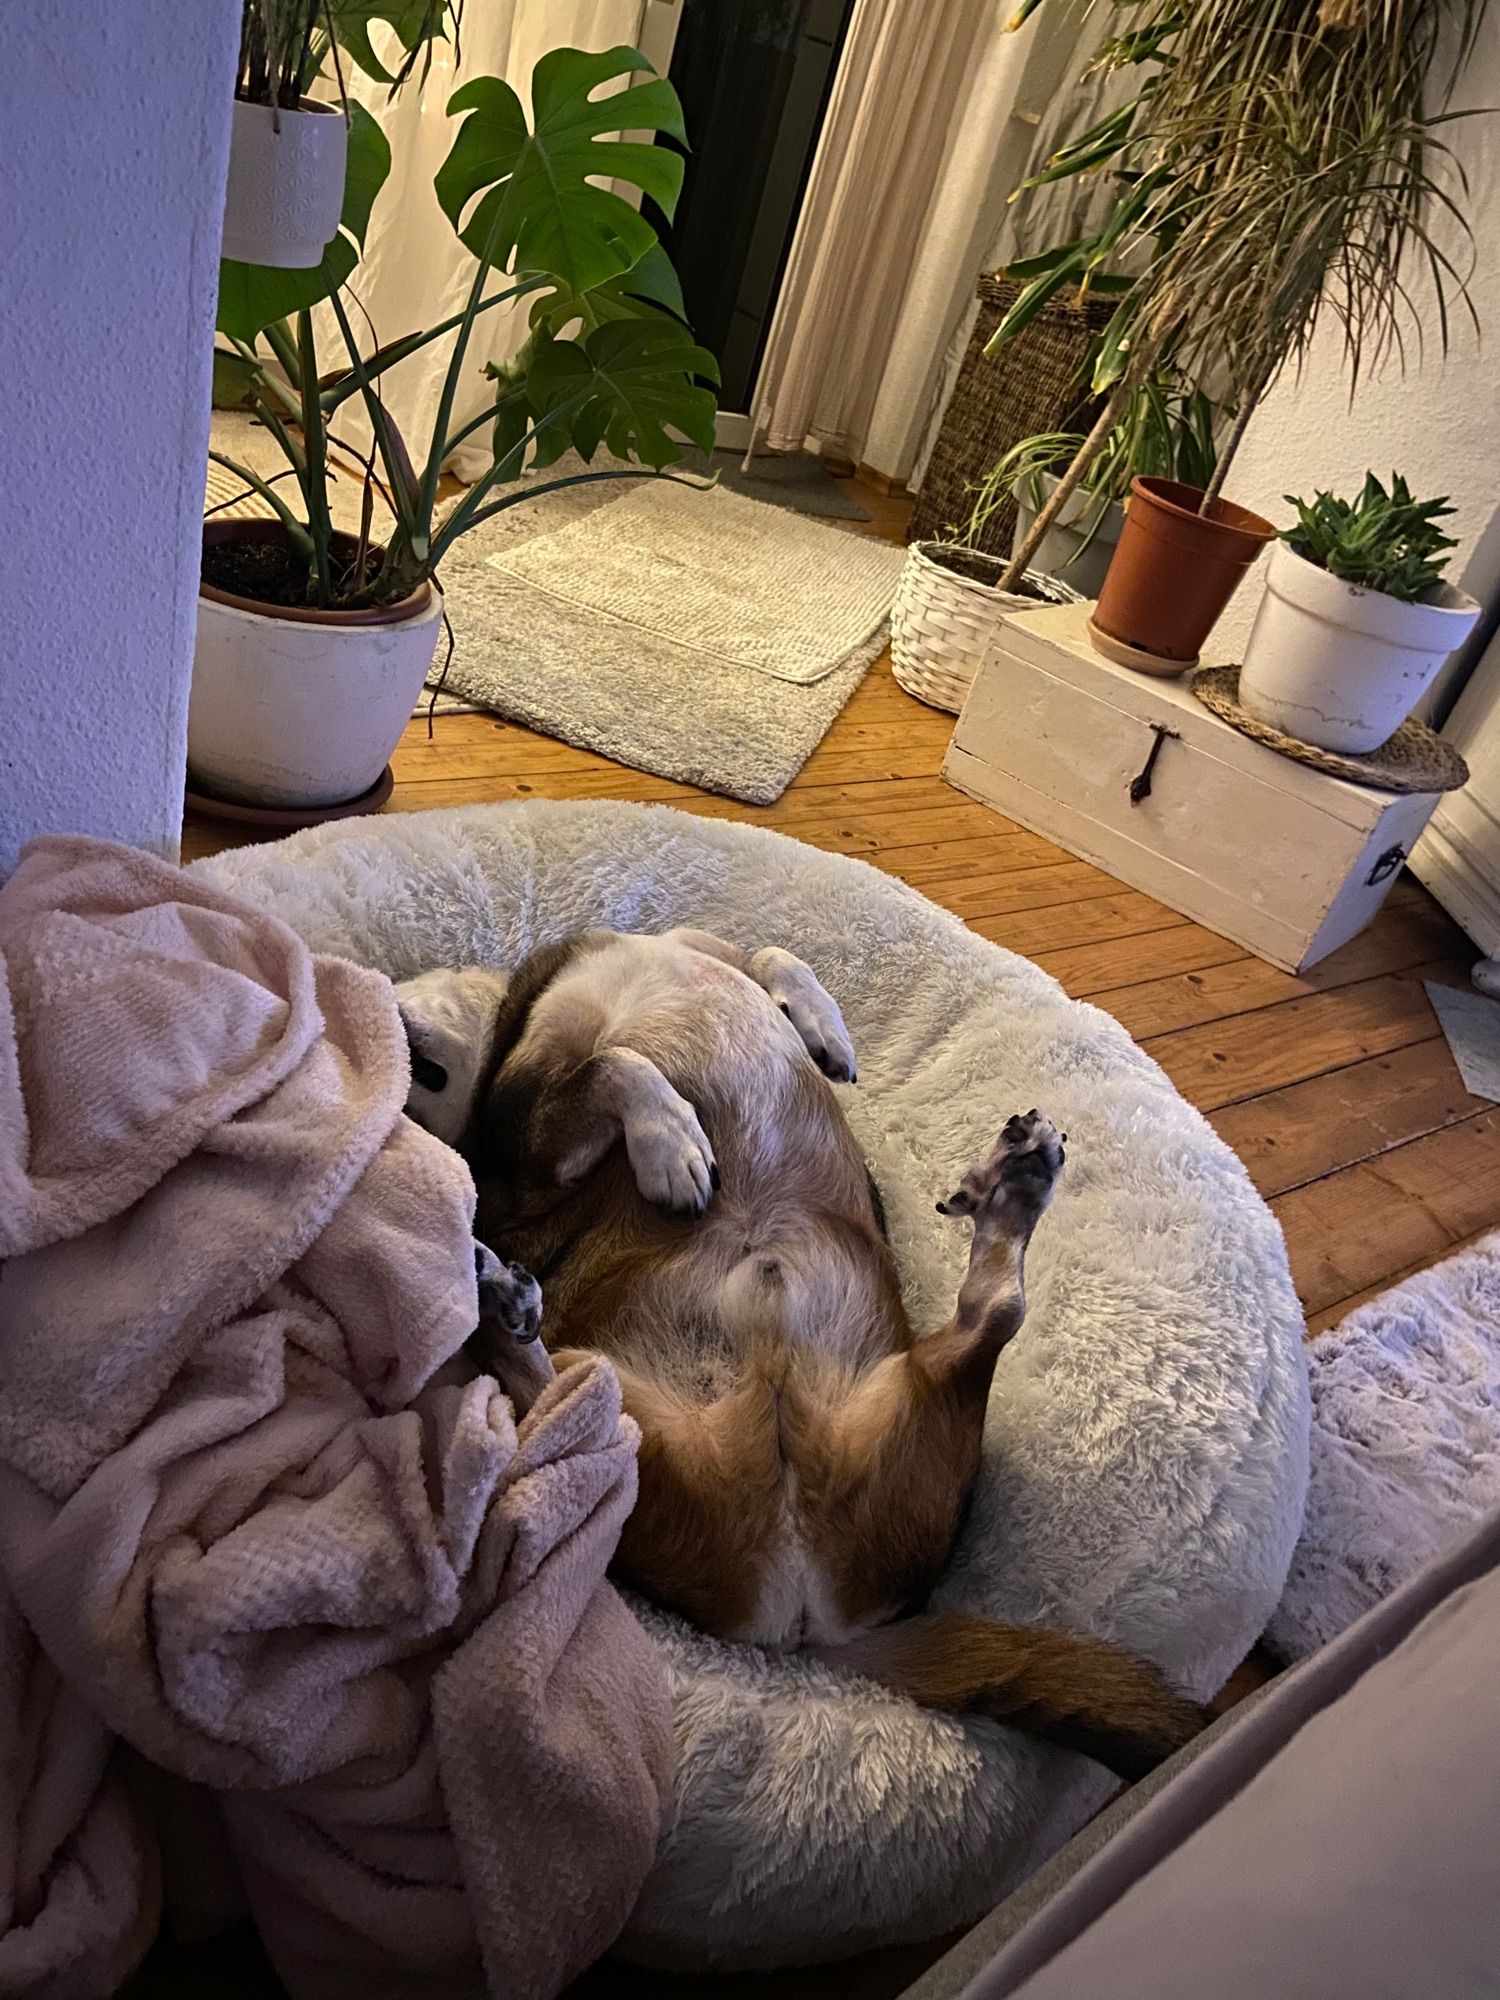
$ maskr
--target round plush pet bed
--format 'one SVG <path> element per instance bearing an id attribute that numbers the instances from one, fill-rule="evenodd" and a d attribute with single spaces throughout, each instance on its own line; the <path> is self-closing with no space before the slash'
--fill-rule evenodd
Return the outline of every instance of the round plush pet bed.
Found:
<path id="1" fill-rule="evenodd" d="M 1309 1430 L 1301 1319 L 1278 1228 L 1237 1160 L 1112 1019 L 873 868 L 746 826 L 633 805 L 582 802 L 501 806 L 337 824 L 199 865 L 219 883 L 279 912 L 317 949 L 342 953 L 402 978 L 437 964 L 513 964 L 539 943 L 589 924 L 649 932 L 688 922 L 746 944 L 781 943 L 808 959 L 841 1004 L 859 1055 L 860 1084 L 840 1094 L 881 1187 L 915 1325 L 924 1330 L 946 1318 L 965 1264 L 969 1231 L 933 1209 L 1013 1110 L 1037 1104 L 1070 1135 L 1067 1170 L 1028 1255 L 1029 1316 L 995 1375 L 982 1481 L 939 1604 L 1011 1621 L 1059 1624 L 1107 1637 L 1157 1661 L 1180 1687 L 1202 1698 L 1216 1689 L 1260 1634 L 1282 1591 L 1302 1515 Z M 939 1716 L 809 1662 L 722 1646 L 645 1607 L 674 1684 L 680 1752 L 677 1810 L 624 1948 L 655 1963 L 749 1968 L 840 1957 L 878 1943 L 926 1937 L 974 1920 L 1089 1817 L 1115 1782 L 1095 1764 L 992 1723 Z"/>

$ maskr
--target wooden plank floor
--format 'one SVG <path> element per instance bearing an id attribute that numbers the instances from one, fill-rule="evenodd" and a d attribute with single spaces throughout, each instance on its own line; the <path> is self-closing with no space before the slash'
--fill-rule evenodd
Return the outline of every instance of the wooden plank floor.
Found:
<path id="1" fill-rule="evenodd" d="M 1302 977 L 1289 976 L 948 787 L 938 775 L 952 720 L 902 692 L 882 660 L 778 804 L 758 809 L 650 776 L 488 716 L 444 716 L 410 725 L 393 764 L 397 781 L 388 813 L 523 797 L 600 797 L 667 802 L 693 813 L 764 824 L 831 851 L 858 855 L 919 888 L 986 937 L 1039 961 L 1069 990 L 1115 1014 L 1239 1153 L 1281 1221 L 1311 1332 L 1335 1322 L 1352 1302 L 1500 1224 L 1500 1112 L 1465 1092 L 1422 986 L 1425 978 L 1465 986 L 1475 951 L 1415 880 L 1402 879 L 1373 927 Z M 905 505 L 860 488 L 875 533 L 899 535 Z M 217 850 L 231 837 L 210 822 L 190 820 L 184 835 L 185 859 Z"/>

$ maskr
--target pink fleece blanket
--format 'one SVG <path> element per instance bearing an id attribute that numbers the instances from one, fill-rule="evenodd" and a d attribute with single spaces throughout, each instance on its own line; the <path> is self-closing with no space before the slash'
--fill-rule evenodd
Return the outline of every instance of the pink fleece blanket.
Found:
<path id="1" fill-rule="evenodd" d="M 31 845 L 0 897 L 0 1993 L 100 1996 L 150 1942 L 166 1842 L 127 1749 L 213 1795 L 245 1894 L 282 1976 L 297 1995 L 553 1994 L 619 1932 L 650 1863 L 671 1786 L 671 1738 L 666 1679 L 653 1647 L 603 1577 L 635 1488 L 635 1435 L 602 1363 L 571 1368 L 523 1420 L 460 1352 L 477 1319 L 471 1182 L 460 1159 L 403 1118 L 408 1057 L 391 987 L 381 975 L 310 953 L 286 926 L 149 857 L 89 840 L 46 838 Z"/>

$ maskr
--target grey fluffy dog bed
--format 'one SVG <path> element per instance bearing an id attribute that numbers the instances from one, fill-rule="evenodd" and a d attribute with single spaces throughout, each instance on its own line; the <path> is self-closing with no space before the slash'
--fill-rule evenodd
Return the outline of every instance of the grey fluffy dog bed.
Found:
<path id="1" fill-rule="evenodd" d="M 843 1099 L 884 1194 L 914 1324 L 931 1328 L 947 1317 L 966 1256 L 966 1232 L 934 1214 L 934 1204 L 1016 1108 L 1037 1104 L 1070 1133 L 1068 1170 L 1029 1255 L 1030 1316 L 995 1377 L 984 1471 L 941 1605 L 1101 1634 L 1152 1658 L 1197 1697 L 1212 1693 L 1256 1640 L 1280 1595 L 1303 1512 L 1308 1418 L 1301 1321 L 1279 1230 L 1238 1161 L 1116 1023 L 886 876 L 764 831 L 655 808 L 584 802 L 490 807 L 340 824 L 201 864 L 218 882 L 275 909 L 319 949 L 341 952 L 402 978 L 437 964 L 513 964 L 538 943 L 588 924 L 649 931 L 689 922 L 746 943 L 779 942 L 806 956 L 840 1002 L 858 1049 L 861 1083 Z M 871 1945 L 932 1935 L 975 1919 L 1087 1820 L 1114 1783 L 1098 1766 L 992 1723 L 936 1715 L 808 1662 L 713 1644 L 666 1615 L 642 1609 L 674 1681 L 680 1754 L 677 1812 L 625 1943 L 636 1956 L 663 1964 L 751 1966 L 836 1958 Z"/>

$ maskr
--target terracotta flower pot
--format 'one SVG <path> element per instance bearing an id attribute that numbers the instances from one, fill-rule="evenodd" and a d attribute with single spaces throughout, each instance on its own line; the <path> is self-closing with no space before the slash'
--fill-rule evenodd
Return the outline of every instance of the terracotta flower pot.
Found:
<path id="1" fill-rule="evenodd" d="M 1197 664 L 1202 646 L 1248 567 L 1277 532 L 1269 521 L 1229 501 L 1217 500 L 1209 517 L 1198 515 L 1203 491 L 1171 480 L 1134 478 L 1123 528 L 1089 627 L 1094 645 L 1107 657 L 1139 670 L 1172 677 Z"/>

